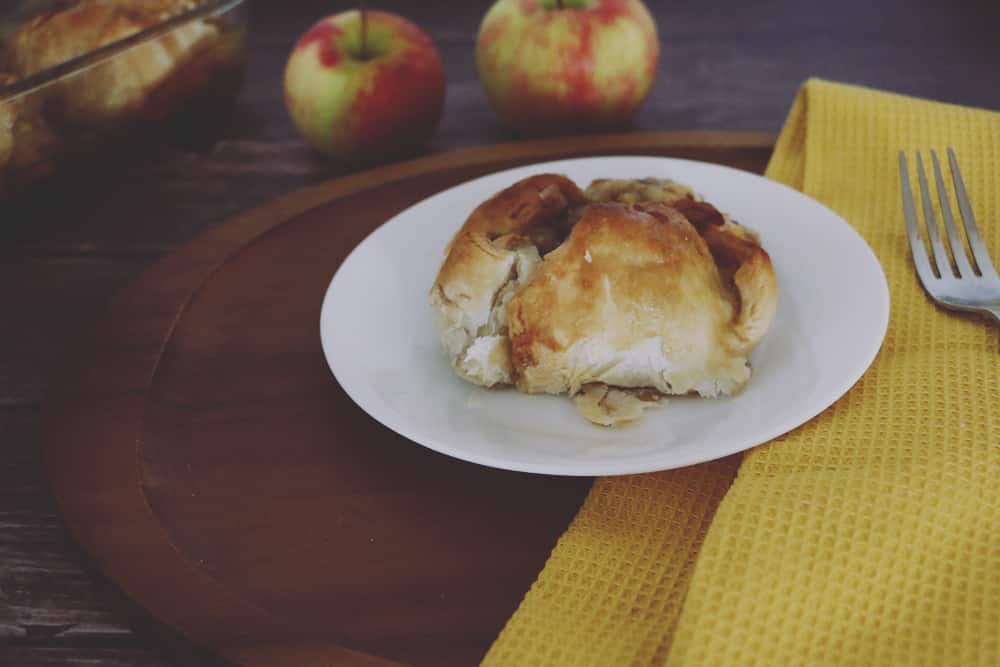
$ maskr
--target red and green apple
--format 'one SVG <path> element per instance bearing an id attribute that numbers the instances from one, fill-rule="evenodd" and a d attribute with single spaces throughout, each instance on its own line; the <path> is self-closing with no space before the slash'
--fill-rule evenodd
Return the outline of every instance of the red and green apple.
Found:
<path id="1" fill-rule="evenodd" d="M 523 131 L 558 131 L 619 125 L 627 121 L 646 97 L 654 83 L 659 57 L 659 44 L 655 22 L 640 0 L 499 0 L 488 11 L 481 24 L 476 45 L 476 60 L 480 79 L 494 109 L 510 126 Z"/>
<path id="2" fill-rule="evenodd" d="M 320 152 L 345 162 L 371 162 L 399 155 L 418 147 L 432 134 L 441 117 L 445 92 L 445 81 L 441 60 L 431 39 L 415 24 L 395 14 L 377 11 L 347 11 L 318 21 L 301 37 L 291 52 L 284 74 L 285 101 L 292 120 L 307 141 Z"/>

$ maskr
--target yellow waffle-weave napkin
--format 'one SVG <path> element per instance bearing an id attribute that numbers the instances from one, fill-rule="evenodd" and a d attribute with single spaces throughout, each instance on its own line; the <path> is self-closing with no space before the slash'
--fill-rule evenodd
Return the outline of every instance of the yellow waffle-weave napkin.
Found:
<path id="1" fill-rule="evenodd" d="M 664 473 L 599 479 L 537 580 L 486 656 L 484 665 L 1000 665 L 1000 329 L 979 317 L 946 313 L 927 300 L 913 273 L 903 224 L 897 172 L 897 150 L 955 147 L 986 244 L 1000 264 L 1000 113 L 953 106 L 812 79 L 800 89 L 766 174 L 801 190 L 836 210 L 862 234 L 880 259 L 889 281 L 892 303 L 888 335 L 873 366 L 852 390 L 815 420 L 744 456 Z"/>

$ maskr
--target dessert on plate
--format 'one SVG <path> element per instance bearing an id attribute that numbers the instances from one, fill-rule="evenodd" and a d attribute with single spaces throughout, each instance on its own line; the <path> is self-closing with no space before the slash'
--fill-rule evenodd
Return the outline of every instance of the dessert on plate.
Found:
<path id="1" fill-rule="evenodd" d="M 668 396 L 690 394 L 712 397 L 737 393 L 751 378 L 748 356 L 765 335 L 775 314 L 778 290 L 770 259 L 754 233 L 735 222 L 682 184 L 662 179 L 598 179 L 584 191 L 563 175 L 541 174 L 519 181 L 478 206 L 450 242 L 429 298 L 436 312 L 441 343 L 455 371 L 466 380 L 484 386 L 512 385 L 525 393 L 567 394 L 573 398 L 581 415 L 597 424 L 612 426 L 632 421 Z"/>

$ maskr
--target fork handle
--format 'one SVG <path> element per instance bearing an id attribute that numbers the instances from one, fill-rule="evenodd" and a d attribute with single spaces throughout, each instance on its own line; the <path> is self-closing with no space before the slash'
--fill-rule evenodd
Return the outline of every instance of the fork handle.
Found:
<path id="1" fill-rule="evenodd" d="M 986 309 L 993 317 L 1000 324 L 1000 306 L 995 307 L 990 307 Z"/>

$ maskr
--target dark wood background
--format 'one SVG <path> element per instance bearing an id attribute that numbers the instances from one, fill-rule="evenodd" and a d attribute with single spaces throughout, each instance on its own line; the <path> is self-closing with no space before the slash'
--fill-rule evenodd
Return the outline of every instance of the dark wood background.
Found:
<path id="1" fill-rule="evenodd" d="M 164 135 L 156 145 L 123 159 L 103 158 L 74 181 L 48 187 L 26 202 L 0 204 L 0 599 L 0 665 L 196 665 L 216 662 L 158 626 L 102 579 L 65 534 L 46 486 L 41 458 L 41 408 L 47 385 L 73 332 L 94 318 L 112 295 L 168 250 L 232 215 L 296 188 L 346 172 L 316 157 L 299 140 L 282 106 L 281 75 L 290 44 L 316 19 L 350 6 L 339 2 L 257 2 L 253 5 L 246 81 L 230 115 L 210 124 L 188 122 Z M 744 129 L 778 131 L 800 82 L 814 75 L 990 109 L 999 109 L 1000 5 L 996 0 L 959 0 L 949 3 L 906 0 L 845 0 L 830 2 L 718 0 L 712 3 L 651 1 L 664 48 L 657 85 L 631 129 Z M 473 59 L 474 34 L 489 3 L 425 3 L 394 1 L 373 4 L 411 17 L 436 40 L 446 65 L 448 88 L 445 117 L 427 149 L 433 152 L 516 139 L 493 117 L 476 78 Z"/>

